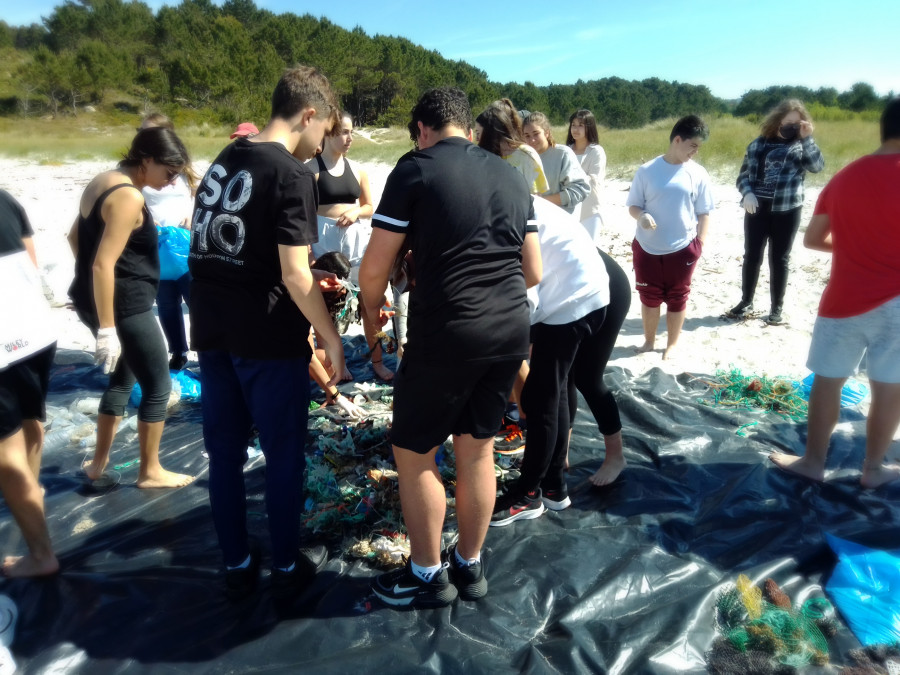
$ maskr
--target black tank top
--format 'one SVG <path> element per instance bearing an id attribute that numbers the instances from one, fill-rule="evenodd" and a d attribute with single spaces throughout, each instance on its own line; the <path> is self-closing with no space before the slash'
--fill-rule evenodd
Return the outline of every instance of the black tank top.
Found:
<path id="1" fill-rule="evenodd" d="M 160 273 L 157 231 L 146 204 L 143 208 L 143 224 L 132 232 L 121 255 L 115 264 L 114 317 L 121 318 L 131 316 L 151 309 L 155 301 Z M 99 328 L 99 323 L 94 300 L 92 267 L 105 227 L 101 214 L 101 208 L 106 198 L 117 189 L 125 187 L 136 189 L 133 185 L 123 183 L 111 187 L 99 196 L 87 218 L 79 215 L 78 226 L 78 253 L 75 266 L 75 278 L 69 290 L 69 294 L 81 320 L 92 329 Z"/>
<path id="2" fill-rule="evenodd" d="M 316 159 L 319 168 L 318 177 L 319 205 L 340 204 L 354 204 L 360 196 L 361 192 L 359 183 L 352 171 L 346 157 L 342 157 L 344 168 L 343 174 L 338 177 L 331 175 L 326 168 L 321 156 L 317 154 Z"/>

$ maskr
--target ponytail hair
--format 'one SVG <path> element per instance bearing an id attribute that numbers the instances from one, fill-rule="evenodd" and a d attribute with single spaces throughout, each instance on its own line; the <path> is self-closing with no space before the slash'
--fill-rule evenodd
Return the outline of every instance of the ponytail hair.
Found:
<path id="1" fill-rule="evenodd" d="M 139 131 L 134 138 L 128 152 L 123 155 L 120 165 L 126 167 L 132 167 L 140 165 L 146 159 L 153 159 L 156 163 L 174 167 L 190 167 L 190 159 L 187 149 L 173 130 L 163 127 L 151 127 Z"/>

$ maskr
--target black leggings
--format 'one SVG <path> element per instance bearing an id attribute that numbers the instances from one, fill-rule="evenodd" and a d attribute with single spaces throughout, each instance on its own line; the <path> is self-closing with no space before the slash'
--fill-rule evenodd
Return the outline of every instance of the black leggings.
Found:
<path id="1" fill-rule="evenodd" d="M 523 390 L 523 407 L 528 419 L 528 439 L 521 469 L 520 488 L 527 492 L 539 487 L 551 490 L 560 489 L 564 483 L 564 469 L 570 425 L 577 405 L 576 389 L 581 392 L 588 404 L 603 435 L 611 435 L 622 429 L 615 397 L 603 382 L 603 374 L 631 301 L 631 289 L 627 276 L 609 256 L 600 252 L 610 276 L 610 303 L 608 307 L 593 312 L 579 320 L 565 325 L 536 324 L 533 328 L 533 347 L 530 371 Z"/>
<path id="2" fill-rule="evenodd" d="M 761 199 L 756 214 L 745 214 L 744 226 L 745 236 L 745 251 L 742 272 L 742 303 L 752 302 L 759 277 L 765 246 L 769 243 L 769 255 L 771 309 L 778 312 L 782 307 L 787 285 L 789 260 L 794 240 L 800 225 L 801 207 L 782 212 L 772 212 L 772 200 Z"/>
<path id="3" fill-rule="evenodd" d="M 597 403 L 590 408 L 602 435 L 606 436 L 614 434 L 621 430 L 622 426 L 617 405 L 614 396 L 604 383 L 603 374 L 610 358 L 620 331 L 631 305 L 632 295 L 631 283 L 627 275 L 614 259 L 599 249 L 597 250 L 604 262 L 609 279 L 610 299 L 605 318 L 597 344 L 597 350 L 594 356 L 594 365 L 590 368 L 574 373 L 574 377 L 569 377 L 567 384 L 569 416 L 569 430 L 573 426 L 578 407 L 578 391 L 583 392 L 595 389 L 592 399 Z"/>
<path id="4" fill-rule="evenodd" d="M 122 351 L 115 370 L 110 374 L 109 384 L 101 399 L 98 412 L 119 417 L 123 415 L 135 381 L 141 385 L 142 397 L 138 413 L 139 420 L 146 422 L 164 421 L 171 388 L 171 382 L 168 366 L 168 352 L 159 326 L 151 310 L 142 313 L 122 318 L 116 318 L 116 331 L 120 341 Z"/>

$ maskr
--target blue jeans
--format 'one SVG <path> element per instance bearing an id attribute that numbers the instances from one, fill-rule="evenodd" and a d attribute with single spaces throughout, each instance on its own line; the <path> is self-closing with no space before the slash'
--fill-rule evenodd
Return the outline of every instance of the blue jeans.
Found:
<path id="1" fill-rule="evenodd" d="M 169 352 L 175 355 L 187 354 L 188 348 L 184 318 L 182 307 L 182 300 L 189 305 L 190 301 L 190 290 L 191 276 L 189 272 L 176 280 L 160 280 L 158 289 L 157 298 L 158 311 L 160 323 L 168 345 Z"/>
<path id="2" fill-rule="evenodd" d="M 304 358 L 263 360 L 238 357 L 225 351 L 211 350 L 199 352 L 204 441 L 209 457 L 209 495 L 214 523 L 226 566 L 235 566 L 244 561 L 249 553 L 246 519 L 246 496 L 243 471 L 251 428 L 254 422 L 259 431 L 260 447 L 266 458 L 266 506 L 274 567 L 288 567 L 295 561 L 298 553 L 301 512 L 304 504 L 303 480 L 309 397 L 308 359 Z"/>

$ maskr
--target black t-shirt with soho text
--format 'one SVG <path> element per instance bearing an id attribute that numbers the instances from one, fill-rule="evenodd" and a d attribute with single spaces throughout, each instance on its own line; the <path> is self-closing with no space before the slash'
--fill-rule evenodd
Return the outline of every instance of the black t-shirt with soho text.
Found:
<path id="1" fill-rule="evenodd" d="M 317 193 L 314 174 L 278 143 L 258 143 L 240 138 L 223 150 L 210 167 L 197 190 L 193 220 L 189 266 L 192 276 L 191 295 L 191 343 L 194 350 L 223 350 L 248 358 L 289 358 L 309 356 L 308 335 L 309 323 L 290 296 L 283 282 L 277 245 L 304 246 L 317 241 Z"/>
<path id="2" fill-rule="evenodd" d="M 409 297 L 408 342 L 403 359 L 432 363 L 470 362 L 525 358 L 528 352 L 529 316 L 524 278 L 521 266 L 521 250 L 532 210 L 528 187 L 520 174 L 502 159 L 461 138 L 450 137 L 429 148 L 404 154 L 390 175 L 371 225 L 407 236 L 407 244 L 412 253 L 417 282 Z"/>

